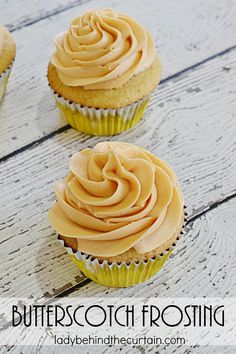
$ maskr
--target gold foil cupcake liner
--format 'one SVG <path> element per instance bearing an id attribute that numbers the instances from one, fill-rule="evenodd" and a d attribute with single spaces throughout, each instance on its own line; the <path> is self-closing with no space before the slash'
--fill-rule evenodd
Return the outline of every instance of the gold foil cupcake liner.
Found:
<path id="1" fill-rule="evenodd" d="M 58 234 L 57 238 L 60 243 L 66 250 L 72 260 L 83 273 L 86 276 L 92 280 L 102 285 L 112 287 L 127 287 L 144 282 L 160 271 L 162 267 L 171 254 L 176 244 L 176 242 L 162 253 L 154 257 L 136 262 L 132 261 L 128 263 L 124 261 L 120 262 L 113 262 L 111 263 L 106 260 L 100 261 L 95 257 L 79 251 L 74 251 L 71 247 L 67 246 Z"/>
<path id="2" fill-rule="evenodd" d="M 142 118 L 149 101 L 150 97 L 146 97 L 130 105 L 121 108 L 115 109 L 106 108 L 106 109 L 83 106 L 68 100 L 64 98 L 52 90 L 57 106 L 63 117 L 74 129 L 91 135 L 104 136 L 117 134 L 130 129 L 136 125 Z"/>
<path id="3" fill-rule="evenodd" d="M 0 104 L 5 93 L 8 81 L 12 68 L 14 61 L 13 59 L 13 61 L 8 67 L 8 68 L 3 71 L 0 75 Z"/>

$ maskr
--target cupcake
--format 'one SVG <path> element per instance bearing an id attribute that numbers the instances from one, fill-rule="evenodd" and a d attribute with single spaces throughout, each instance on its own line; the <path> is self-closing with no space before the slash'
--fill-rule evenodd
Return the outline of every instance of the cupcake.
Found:
<path id="1" fill-rule="evenodd" d="M 156 53 L 154 40 L 148 30 L 129 16 L 115 12 L 110 9 L 90 10 L 70 23 L 68 31 L 61 33 L 55 37 L 55 43 L 56 49 L 50 60 L 48 67 L 48 80 L 58 107 L 62 115 L 73 128 L 92 135 L 114 135 L 129 129 L 139 122 L 143 115 L 151 94 L 160 81 L 161 71 L 160 61 Z"/>
<path id="2" fill-rule="evenodd" d="M 16 45 L 13 37 L 5 27 L 1 26 L 0 27 L 0 103 L 5 93 L 5 92 L 8 80 L 11 70 L 13 62 L 15 57 L 16 51 Z"/>
<path id="3" fill-rule="evenodd" d="M 164 263 L 170 255 L 181 232 L 184 221 L 184 206 L 183 197 L 175 174 L 168 164 L 141 147 L 126 143 L 116 142 L 104 142 L 96 145 L 93 149 L 87 148 L 72 156 L 69 165 L 70 171 L 66 179 L 58 182 L 55 186 L 56 203 L 49 212 L 49 218 L 54 229 L 58 233 L 58 238 L 80 270 L 89 278 L 103 285 L 115 287 L 125 287 L 144 282 L 160 270 Z"/>

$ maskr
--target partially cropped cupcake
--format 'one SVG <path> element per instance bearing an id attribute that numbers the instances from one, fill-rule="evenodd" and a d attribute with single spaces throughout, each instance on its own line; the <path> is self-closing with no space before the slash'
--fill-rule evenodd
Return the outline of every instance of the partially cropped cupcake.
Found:
<path id="1" fill-rule="evenodd" d="M 156 53 L 154 40 L 148 30 L 129 16 L 115 12 L 110 9 L 90 10 L 73 21 L 68 30 L 55 37 L 56 50 L 50 60 L 48 67 L 48 80 L 61 113 L 74 129 L 94 135 L 113 135 L 131 128 L 141 120 L 148 102 L 150 95 L 160 81 L 161 71 L 161 65 Z"/>
<path id="2" fill-rule="evenodd" d="M 86 276 L 101 284 L 116 287 L 126 287 L 145 281 L 159 271 L 171 253 L 180 234 L 184 223 L 184 206 L 183 197 L 175 174 L 168 164 L 143 148 L 128 143 L 112 142 L 104 142 L 96 145 L 94 149 L 87 148 L 72 156 L 69 164 L 70 172 L 65 180 L 59 181 L 55 187 L 57 202 L 49 212 L 49 218 L 54 229 L 58 234 L 59 241 L 66 249 L 72 259 Z"/>
<path id="3" fill-rule="evenodd" d="M 5 27 L 1 26 L 0 27 L 0 103 L 5 93 L 5 92 L 8 80 L 16 53 L 16 45 L 13 37 Z"/>

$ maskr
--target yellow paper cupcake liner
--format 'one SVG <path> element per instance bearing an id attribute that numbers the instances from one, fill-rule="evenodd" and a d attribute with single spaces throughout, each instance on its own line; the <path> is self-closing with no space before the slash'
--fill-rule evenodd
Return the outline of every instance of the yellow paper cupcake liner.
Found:
<path id="1" fill-rule="evenodd" d="M 11 71 L 13 64 L 13 63 L 5 70 L 0 75 L 0 104 L 1 102 L 3 97 L 5 93 L 8 81 Z"/>
<path id="2" fill-rule="evenodd" d="M 145 98 L 125 107 L 117 109 L 97 109 L 92 107 L 82 106 L 65 99 L 54 92 L 53 93 L 57 106 L 63 117 L 74 129 L 92 135 L 105 136 L 118 134 L 135 126 L 142 118 L 149 101 L 149 97 Z"/>
<path id="3" fill-rule="evenodd" d="M 118 263 L 114 262 L 110 264 L 109 262 L 105 260 L 101 262 L 97 259 L 90 255 L 84 254 L 79 251 L 75 252 L 69 247 L 65 245 L 64 241 L 59 238 L 58 235 L 58 239 L 61 244 L 66 250 L 72 260 L 85 275 L 92 280 L 102 285 L 113 287 L 127 287 L 147 281 L 149 279 L 160 270 L 173 251 L 173 247 L 172 247 L 161 254 L 149 259 L 143 261 L 135 262 L 131 262 L 128 264 L 125 262 Z"/>

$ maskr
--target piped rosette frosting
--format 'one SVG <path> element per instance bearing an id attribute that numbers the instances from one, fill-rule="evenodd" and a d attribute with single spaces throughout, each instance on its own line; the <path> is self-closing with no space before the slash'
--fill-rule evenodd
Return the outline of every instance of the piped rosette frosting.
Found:
<path id="1" fill-rule="evenodd" d="M 72 156 L 69 164 L 70 172 L 66 179 L 58 182 L 55 187 L 57 202 L 50 211 L 49 216 L 54 229 L 62 236 L 76 239 L 78 248 L 82 252 L 95 256 L 109 257 L 119 255 L 133 248 L 139 253 L 145 253 L 155 249 L 173 237 L 180 225 L 183 213 L 183 197 L 178 182 L 174 173 L 167 163 L 156 157 L 145 149 L 131 144 L 119 142 L 104 142 L 96 145 L 94 149 L 87 148 Z"/>
<path id="2" fill-rule="evenodd" d="M 68 86 L 81 86 L 85 89 L 110 89 L 119 87 L 129 80 L 132 76 L 137 74 L 151 66 L 156 56 L 155 43 L 150 33 L 140 24 L 129 16 L 115 12 L 110 9 L 100 9 L 89 11 L 75 19 L 70 25 L 69 30 L 60 34 L 55 37 L 55 42 L 56 50 L 51 59 L 51 63 L 53 64 L 62 83 Z"/>

